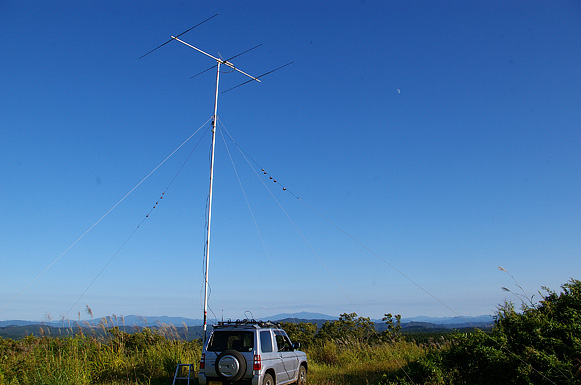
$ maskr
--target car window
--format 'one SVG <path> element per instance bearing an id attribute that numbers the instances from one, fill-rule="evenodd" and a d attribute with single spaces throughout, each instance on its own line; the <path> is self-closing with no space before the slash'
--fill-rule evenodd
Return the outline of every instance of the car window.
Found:
<path id="1" fill-rule="evenodd" d="M 273 352 L 272 340 L 271 333 L 270 331 L 261 331 L 260 334 L 261 347 L 261 351 L 264 353 L 268 353 Z"/>
<path id="2" fill-rule="evenodd" d="M 275 334 L 276 341 L 277 343 L 277 347 L 279 352 L 288 351 L 292 351 L 292 345 L 288 337 L 283 333 L 279 331 L 276 331 Z"/>
<path id="3" fill-rule="evenodd" d="M 254 336 L 252 332 L 244 331 L 235 331 L 217 330 L 219 331 L 214 331 L 208 345 L 207 350 L 210 351 L 222 351 L 232 349 L 241 352 L 248 352 L 253 350 L 254 346 Z"/>

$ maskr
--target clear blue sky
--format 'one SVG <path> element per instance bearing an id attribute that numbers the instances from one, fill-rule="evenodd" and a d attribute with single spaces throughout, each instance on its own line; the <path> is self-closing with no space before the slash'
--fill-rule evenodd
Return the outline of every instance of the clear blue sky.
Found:
<path id="1" fill-rule="evenodd" d="M 210 305 L 216 317 L 242 318 L 247 309 L 257 318 L 284 312 L 311 311 L 336 315 L 348 311 L 378 319 L 385 313 L 442 316 L 491 314 L 505 298 L 515 299 L 501 290 L 502 285 L 518 291 L 509 275 L 498 270 L 499 265 L 508 270 L 531 297 L 542 285 L 555 289 L 581 271 L 581 3 L 574 1 L 379 1 L 327 2 L 231 1 L 224 2 L 0 1 L 0 164 L 0 319 L 77 318 L 88 303 L 96 316 L 137 314 L 202 317 L 204 214 L 207 193 L 209 136 L 205 136 L 150 217 L 129 237 L 168 186 L 200 138 L 198 134 L 63 256 L 68 247 L 213 114 L 214 71 L 188 79 L 214 63 L 208 58 L 174 41 L 139 61 L 140 55 L 216 13 L 220 15 L 183 36 L 183 40 L 226 59 L 258 44 L 263 46 L 232 61 L 255 76 L 294 60 L 294 64 L 263 78 L 262 84 L 250 84 L 220 96 L 218 116 L 240 147 L 303 201 L 269 181 L 267 185 L 308 241 L 307 245 L 232 144 L 230 150 L 268 252 L 263 247 L 220 135 L 217 140 L 210 278 L 212 290 Z M 309 204 L 381 257 L 377 259 L 302 203 Z M 222 73 L 221 86 L 224 90 L 246 80 L 239 73 Z M 415 284 L 448 305 L 440 304 Z"/>

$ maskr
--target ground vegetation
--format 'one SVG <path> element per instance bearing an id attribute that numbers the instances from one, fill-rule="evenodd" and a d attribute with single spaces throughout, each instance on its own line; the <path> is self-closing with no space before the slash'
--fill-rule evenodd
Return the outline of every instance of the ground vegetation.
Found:
<path id="1" fill-rule="evenodd" d="M 508 301 L 498 307 L 493 329 L 423 334 L 407 334 L 402 332 L 400 316 L 387 313 L 383 319 L 386 325 L 379 333 L 371 320 L 353 313 L 342 313 L 338 320 L 325 322 L 319 327 L 313 323 L 287 323 L 283 326 L 293 341 L 300 342 L 309 359 L 309 383 L 316 385 L 368 384 L 379 385 L 412 384 L 440 385 L 457 384 L 581 384 L 581 281 L 572 280 L 562 285 L 560 293 L 544 288 L 538 302 L 528 299 L 516 304 Z M 111 385 L 164 384 L 171 383 L 177 363 L 191 363 L 197 371 L 201 350 L 201 340 L 188 341 L 172 326 L 138 329 L 131 334 L 106 320 L 97 327 L 83 328 L 66 336 L 31 335 L 20 339 L 0 338 L 0 385 L 53 385 L 81 384 Z"/>

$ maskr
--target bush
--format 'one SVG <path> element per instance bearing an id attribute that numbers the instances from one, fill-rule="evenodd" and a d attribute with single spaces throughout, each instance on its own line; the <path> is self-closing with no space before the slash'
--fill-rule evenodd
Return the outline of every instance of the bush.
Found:
<path id="1" fill-rule="evenodd" d="M 406 383 L 408 375 L 415 383 L 436 384 L 523 384 L 530 385 L 544 383 L 581 383 L 581 281 L 572 280 L 562 286 L 563 292 L 558 294 L 545 288 L 546 294 L 538 304 L 523 304 L 522 312 L 517 312 L 509 301 L 498 309 L 494 327 L 489 334 L 479 331 L 469 334 L 457 334 L 447 348 L 433 351 L 424 358 L 412 363 L 405 368 L 405 374 L 399 373 L 394 376 L 386 376 L 383 380 L 383 384 Z"/>
<path id="2" fill-rule="evenodd" d="M 317 331 L 317 325 L 313 323 L 304 323 L 282 322 L 281 325 L 288 335 L 292 342 L 299 342 L 302 348 L 308 348 L 314 342 Z"/>
<path id="3" fill-rule="evenodd" d="M 318 332 L 316 338 L 323 341 L 330 340 L 340 343 L 347 344 L 354 341 L 356 342 L 365 343 L 378 339 L 378 335 L 375 330 L 373 322 L 368 318 L 362 317 L 358 317 L 356 313 L 345 313 L 340 315 L 339 320 L 335 321 L 326 321 Z"/>

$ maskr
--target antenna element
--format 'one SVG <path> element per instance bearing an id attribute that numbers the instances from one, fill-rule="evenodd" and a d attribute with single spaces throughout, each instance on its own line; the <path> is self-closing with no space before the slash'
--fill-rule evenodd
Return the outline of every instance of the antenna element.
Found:
<path id="1" fill-rule="evenodd" d="M 219 14 L 216 14 L 192 27 L 181 33 L 176 36 L 177 37 L 181 36 L 193 29 L 208 21 L 213 18 L 217 16 Z M 155 48 L 151 50 L 145 54 L 139 57 L 138 59 L 140 59 L 148 55 L 158 49 L 167 44 L 173 40 L 173 38 Z"/>

